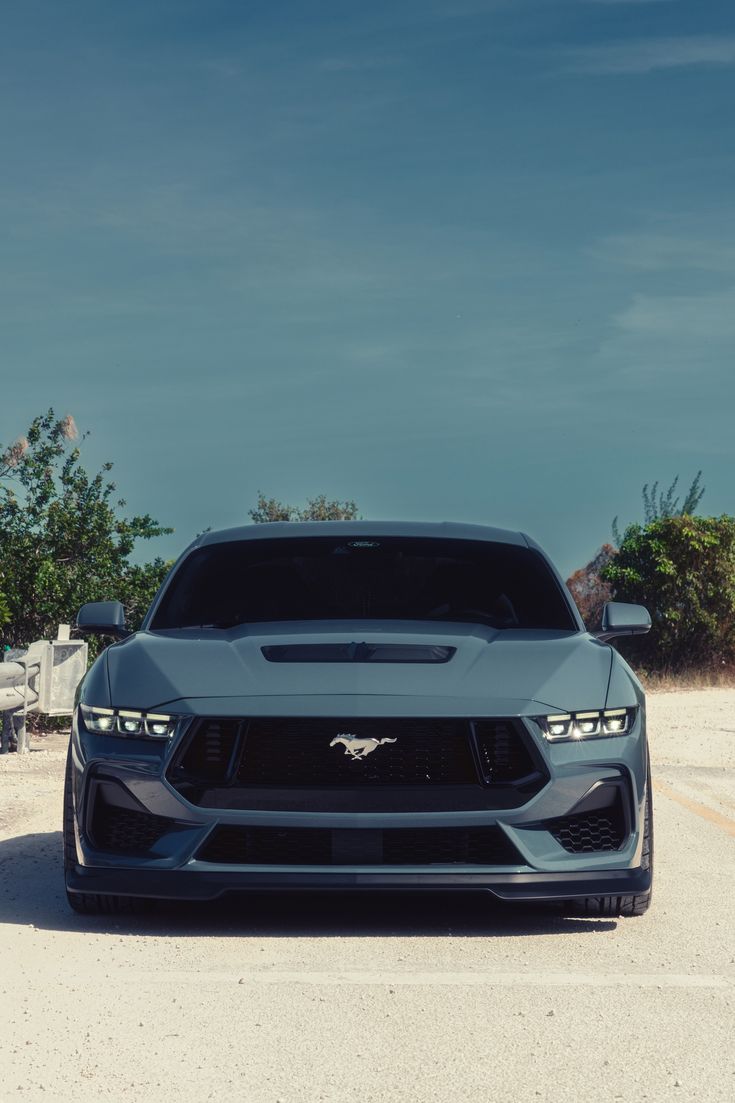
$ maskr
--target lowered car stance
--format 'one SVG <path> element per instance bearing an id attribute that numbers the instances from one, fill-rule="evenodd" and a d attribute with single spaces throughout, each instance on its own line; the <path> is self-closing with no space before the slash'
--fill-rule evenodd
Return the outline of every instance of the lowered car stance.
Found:
<path id="1" fill-rule="evenodd" d="M 147 899 L 205 900 L 240 891 L 337 889 L 484 890 L 505 901 L 564 901 L 570 910 L 589 915 L 640 915 L 649 906 L 652 878 L 653 828 L 644 696 L 639 682 L 609 640 L 647 631 L 651 621 L 643 607 L 609 602 L 600 633 L 589 634 L 561 578 L 540 548 L 522 533 L 461 524 L 373 522 L 270 523 L 203 534 L 174 564 L 137 633 L 126 632 L 122 605 L 114 601 L 84 605 L 77 618 L 78 630 L 117 638 L 99 656 L 80 685 L 69 750 L 64 807 L 65 876 L 70 905 L 82 913 L 131 910 Z"/>

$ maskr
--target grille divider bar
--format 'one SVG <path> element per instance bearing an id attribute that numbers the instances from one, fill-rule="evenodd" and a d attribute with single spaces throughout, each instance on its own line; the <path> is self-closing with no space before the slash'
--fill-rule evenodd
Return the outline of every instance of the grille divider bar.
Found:
<path id="1" fill-rule="evenodd" d="M 477 774 L 477 779 L 480 784 L 490 784 L 492 781 L 492 774 L 488 775 L 484 769 L 480 752 L 476 728 L 474 719 L 468 722 L 468 741 Z"/>

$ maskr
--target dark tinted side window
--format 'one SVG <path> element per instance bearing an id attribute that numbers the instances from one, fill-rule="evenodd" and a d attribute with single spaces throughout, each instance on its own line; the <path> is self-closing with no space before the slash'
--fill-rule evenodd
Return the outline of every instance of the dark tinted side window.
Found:
<path id="1" fill-rule="evenodd" d="M 203 625 L 229 626 L 237 623 L 292 620 L 359 619 L 459 620 L 483 623 L 498 627 L 548 628 L 574 630 L 576 625 L 556 580 L 542 556 L 534 550 L 509 544 L 425 538 L 381 538 L 352 540 L 312 537 L 305 539 L 264 539 L 208 545 L 195 550 L 178 568 L 150 627 L 159 629 Z"/>

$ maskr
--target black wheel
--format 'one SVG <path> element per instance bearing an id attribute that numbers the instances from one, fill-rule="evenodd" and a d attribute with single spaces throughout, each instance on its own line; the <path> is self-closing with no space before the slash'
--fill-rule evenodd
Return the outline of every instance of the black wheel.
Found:
<path id="1" fill-rule="evenodd" d="M 149 901 L 128 896 L 101 894 L 72 892 L 67 889 L 66 893 L 69 906 L 77 913 L 87 915 L 112 914 L 133 914 L 147 909 Z M 70 747 L 67 759 L 64 790 L 63 815 L 63 845 L 65 878 L 67 873 L 76 863 L 76 849 L 74 819 L 74 808 L 72 786 L 72 764 Z"/>
<path id="2" fill-rule="evenodd" d="M 572 901 L 566 913 L 577 916 L 616 917 L 630 917 L 643 915 L 651 905 L 652 889 L 640 895 L 626 895 L 590 897 L 579 901 Z M 653 873 L 653 845 L 654 841 L 653 818 L 653 807 L 650 768 L 647 776 L 646 797 L 644 812 L 644 829 L 641 867 Z"/>

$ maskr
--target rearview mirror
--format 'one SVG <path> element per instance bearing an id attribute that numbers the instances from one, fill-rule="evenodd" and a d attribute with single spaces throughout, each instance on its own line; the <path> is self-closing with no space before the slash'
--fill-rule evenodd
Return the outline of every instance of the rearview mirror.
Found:
<path id="1" fill-rule="evenodd" d="M 647 609 L 641 605 L 618 602 L 607 602 L 603 609 L 601 631 L 595 633 L 596 638 L 603 642 L 618 637 L 647 634 L 651 628 L 651 618 Z"/>
<path id="2" fill-rule="evenodd" d="M 108 635 L 117 638 L 124 638 L 130 634 L 125 623 L 125 613 L 122 604 L 117 601 L 87 603 L 80 608 L 76 620 L 76 629 L 83 634 L 91 634 Z"/>

